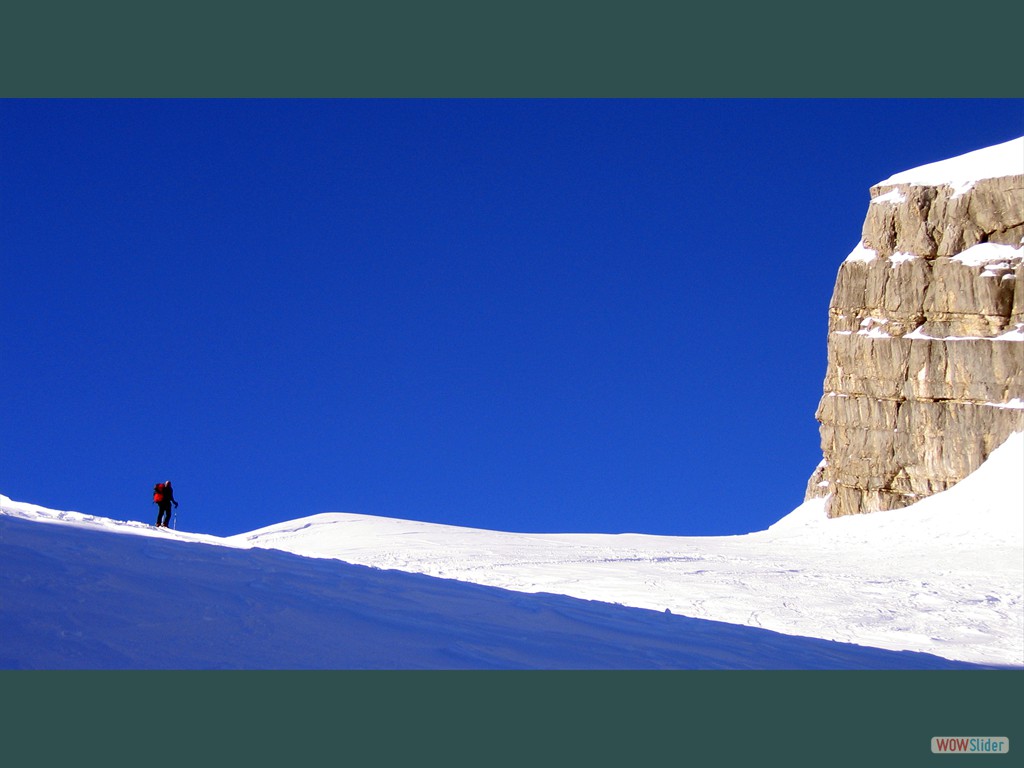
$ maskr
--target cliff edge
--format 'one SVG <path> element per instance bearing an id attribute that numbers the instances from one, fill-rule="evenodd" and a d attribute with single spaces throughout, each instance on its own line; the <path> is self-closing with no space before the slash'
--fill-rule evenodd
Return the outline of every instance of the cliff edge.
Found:
<path id="1" fill-rule="evenodd" d="M 828 357 L 823 394 L 817 411 L 824 459 L 808 482 L 807 498 L 826 496 L 829 517 L 899 508 L 948 488 L 975 470 L 1012 432 L 1024 429 L 1024 137 L 895 175 L 873 187 L 860 242 L 839 268 L 829 312 Z"/>

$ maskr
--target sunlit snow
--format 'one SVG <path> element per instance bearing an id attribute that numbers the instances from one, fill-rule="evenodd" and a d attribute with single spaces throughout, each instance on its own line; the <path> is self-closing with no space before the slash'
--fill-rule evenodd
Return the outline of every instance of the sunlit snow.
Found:
<path id="1" fill-rule="evenodd" d="M 875 260 L 878 256 L 877 251 L 867 247 L 861 240 L 854 248 L 844 261 L 851 262 L 863 262 L 867 263 Z"/>

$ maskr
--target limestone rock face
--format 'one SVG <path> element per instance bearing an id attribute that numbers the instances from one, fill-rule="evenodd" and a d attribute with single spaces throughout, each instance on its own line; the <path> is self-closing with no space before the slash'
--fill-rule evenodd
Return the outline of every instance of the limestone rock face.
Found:
<path id="1" fill-rule="evenodd" d="M 1011 433 L 1024 427 L 1024 138 L 898 175 L 873 187 L 860 243 L 840 267 L 830 307 L 827 367 L 822 398 L 817 411 L 824 459 L 808 483 L 807 498 L 826 496 L 829 517 L 898 508 L 950 487 L 976 469 Z"/>

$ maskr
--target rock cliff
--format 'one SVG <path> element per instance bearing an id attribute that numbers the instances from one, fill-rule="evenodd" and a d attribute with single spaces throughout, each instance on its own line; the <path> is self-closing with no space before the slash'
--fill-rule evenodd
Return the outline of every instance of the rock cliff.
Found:
<path id="1" fill-rule="evenodd" d="M 824 459 L 808 482 L 807 498 L 826 496 L 829 517 L 898 508 L 948 488 L 976 469 L 1011 433 L 1024 427 L 1024 140 L 1020 139 L 901 173 L 872 187 L 860 243 L 841 265 L 830 306 L 827 367 L 823 395 L 817 410 Z"/>

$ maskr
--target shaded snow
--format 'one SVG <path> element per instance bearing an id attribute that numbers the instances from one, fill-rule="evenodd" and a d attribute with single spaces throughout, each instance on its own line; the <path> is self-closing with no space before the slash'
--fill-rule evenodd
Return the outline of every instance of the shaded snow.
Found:
<path id="1" fill-rule="evenodd" d="M 806 503 L 765 531 L 730 537 L 509 533 L 343 513 L 315 515 L 228 538 L 154 529 L 140 523 L 49 510 L 0 497 L 0 668 L 174 668 L 695 669 L 948 668 L 964 663 L 1024 666 L 1024 434 L 1016 434 L 975 473 L 952 489 L 902 510 L 827 521 L 821 499 Z"/>

